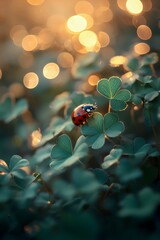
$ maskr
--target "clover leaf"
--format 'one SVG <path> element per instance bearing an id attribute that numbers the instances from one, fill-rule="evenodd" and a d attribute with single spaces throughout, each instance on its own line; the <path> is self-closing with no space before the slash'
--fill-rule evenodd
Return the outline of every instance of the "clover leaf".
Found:
<path id="1" fill-rule="evenodd" d="M 4 182 L 7 182 L 14 177 L 22 179 L 26 177 L 26 174 L 24 170 L 23 171 L 23 167 L 25 167 L 29 166 L 29 161 L 25 159 L 23 159 L 18 155 L 13 155 L 10 160 L 9 165 L 4 161 L 2 159 L 0 162 L 0 173 L 2 178 Z"/>
<path id="2" fill-rule="evenodd" d="M 65 130 L 67 131 L 71 131 L 73 129 L 74 125 L 71 120 L 72 119 L 67 119 L 67 120 L 57 116 L 55 116 L 50 123 L 47 129 L 45 129 L 45 130 L 42 134 L 42 138 L 40 144 L 41 145 L 45 144 L 47 142 L 55 137 L 63 131 Z"/>
<path id="3" fill-rule="evenodd" d="M 89 119 L 87 124 L 83 125 L 81 128 L 81 133 L 86 137 L 86 141 L 88 145 L 92 147 L 94 149 L 98 149 L 102 147 L 104 145 L 105 141 L 105 137 L 111 137 L 113 138 L 118 136 L 123 132 L 125 128 L 123 122 L 119 121 L 117 114 L 113 113 L 108 113 L 103 116 L 101 113 L 97 112 L 95 112 L 92 118 Z"/>
<path id="4" fill-rule="evenodd" d="M 28 104 L 26 100 L 24 99 L 22 99 L 18 101 L 15 103 L 13 103 L 11 98 L 10 97 L 6 97 L 8 98 L 5 98 L 3 102 L 0 103 L 0 120 L 2 120 L 6 122 L 7 123 L 8 123 L 26 111 L 28 107 Z"/>
<path id="5" fill-rule="evenodd" d="M 107 169 L 114 165 L 115 164 L 117 164 L 119 160 L 122 155 L 123 152 L 122 149 L 118 149 L 118 148 L 116 149 L 112 149 L 109 155 L 104 158 L 104 162 L 102 163 L 102 167 L 103 169 Z"/>
<path id="6" fill-rule="evenodd" d="M 114 113 L 108 113 L 104 115 L 104 128 L 105 132 L 109 138 L 110 137 L 113 138 L 118 136 L 124 131 L 125 127 L 123 122 L 119 121 L 118 115 Z"/>
<path id="7" fill-rule="evenodd" d="M 121 146 L 125 155 L 126 155 L 133 159 L 135 164 L 139 163 L 146 157 L 149 152 L 151 148 L 151 144 L 146 144 L 144 139 L 139 137 L 136 138 L 132 141 L 127 141 L 123 142 L 122 146 Z"/>
<path id="8" fill-rule="evenodd" d="M 77 78 L 83 78 L 90 74 L 94 72 L 98 72 L 99 71 L 103 68 L 104 64 L 100 61 L 100 55 L 97 53 L 91 52 L 87 54 L 86 54 L 83 56 L 82 56 L 76 60 L 74 66 L 73 64 L 72 72 L 73 76 Z"/>
<path id="9" fill-rule="evenodd" d="M 129 90 L 124 89 L 120 90 L 122 83 L 121 79 L 118 77 L 114 76 L 107 79 L 102 79 L 98 82 L 97 89 L 99 93 L 108 99 L 109 99 L 109 103 L 111 108 L 116 111 L 121 111 L 126 109 L 127 107 L 127 103 L 130 99 L 131 98 L 131 94 Z"/>
<path id="10" fill-rule="evenodd" d="M 50 163 L 50 167 L 55 170 L 63 170 L 63 169 L 72 165 L 77 162 L 81 159 L 87 155 L 88 149 L 87 145 L 84 140 L 84 137 L 82 136 L 78 139 L 75 145 L 74 150 L 72 144 L 70 137 L 66 134 L 64 134 L 59 136 L 57 142 L 53 147 L 51 153 L 51 158 L 54 160 Z"/>
<path id="11" fill-rule="evenodd" d="M 149 217 L 153 214 L 157 207 L 160 203 L 160 194 L 155 192 L 150 188 L 146 187 L 147 188 L 143 188 L 137 195 L 131 194 L 129 194 L 121 201 L 120 206 L 121 204 L 121 209 L 119 212 L 119 216 L 124 217 L 134 217 L 143 219 L 144 218 Z"/>
<path id="12" fill-rule="evenodd" d="M 63 108 L 66 104 L 66 103 L 69 99 L 69 93 L 67 92 L 62 92 L 62 93 L 57 95 L 52 102 L 51 101 L 50 108 L 52 113 L 55 114 Z"/>
<path id="13" fill-rule="evenodd" d="M 82 126 L 81 131 L 81 132 L 85 137 L 86 135 L 86 141 L 89 146 L 92 146 L 93 149 L 97 149 L 101 148 L 104 144 L 105 140 L 105 138 L 103 130 L 103 115 L 97 112 L 95 112 L 93 118 L 92 118 L 89 119 L 88 124 Z"/>

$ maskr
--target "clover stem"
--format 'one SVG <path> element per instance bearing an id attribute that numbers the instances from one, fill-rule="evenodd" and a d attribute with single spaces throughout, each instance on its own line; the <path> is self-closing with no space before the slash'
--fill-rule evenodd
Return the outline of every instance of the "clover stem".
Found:
<path id="1" fill-rule="evenodd" d="M 110 102 L 108 105 L 108 113 L 110 113 L 111 107 L 110 106 Z"/>
<path id="2" fill-rule="evenodd" d="M 157 75 L 154 67 L 153 64 L 150 64 L 151 72 L 152 70 L 152 75 L 155 77 L 157 77 Z"/>
<path id="3" fill-rule="evenodd" d="M 112 140 L 105 134 L 104 137 L 105 135 L 105 139 L 106 139 L 114 145 L 116 145 L 116 143 Z"/>

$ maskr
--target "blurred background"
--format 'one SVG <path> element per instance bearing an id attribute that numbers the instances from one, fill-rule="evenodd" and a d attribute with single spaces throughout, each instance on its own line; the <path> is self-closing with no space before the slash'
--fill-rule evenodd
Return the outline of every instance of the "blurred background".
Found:
<path id="1" fill-rule="evenodd" d="M 9 96 L 15 101 L 22 98 L 26 98 L 29 103 L 29 110 L 23 114 L 21 119 L 16 120 L 8 125 L 1 122 L 0 133 L 0 158 L 7 158 L 15 153 L 24 155 L 32 150 L 29 137 L 34 130 L 40 128 L 42 129 L 47 127 L 52 114 L 49 110 L 49 105 L 56 95 L 65 91 L 72 93 L 77 90 L 92 94 L 95 90 L 96 83 L 100 78 L 115 75 L 123 76 L 125 73 L 130 77 L 130 72 L 120 66 L 126 62 L 128 55 L 138 56 L 153 52 L 159 53 L 160 47 L 160 2 L 156 0 L 66 0 L 0 0 L 0 100 L 2 101 L 5 96 Z M 10 149 L 8 152 L 8 145 Z"/>

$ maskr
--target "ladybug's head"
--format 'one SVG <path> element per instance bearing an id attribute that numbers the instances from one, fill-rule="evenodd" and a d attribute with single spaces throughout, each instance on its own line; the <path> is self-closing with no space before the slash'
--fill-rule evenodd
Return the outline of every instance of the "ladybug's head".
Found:
<path id="1" fill-rule="evenodd" d="M 90 112 L 92 112 L 97 109 L 97 105 L 95 104 L 85 104 L 82 106 L 83 110 L 84 110 L 89 113 Z"/>

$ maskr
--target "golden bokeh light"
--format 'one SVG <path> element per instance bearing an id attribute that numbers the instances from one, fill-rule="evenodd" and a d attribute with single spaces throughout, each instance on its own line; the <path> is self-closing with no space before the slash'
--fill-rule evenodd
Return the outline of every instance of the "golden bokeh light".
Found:
<path id="1" fill-rule="evenodd" d="M 93 31 L 87 30 L 82 32 L 81 32 L 79 36 L 79 42 L 84 46 L 89 49 L 91 48 L 91 49 L 96 45 L 98 38 L 97 40 L 97 36 Z"/>
<path id="2" fill-rule="evenodd" d="M 80 14 L 80 16 L 81 16 L 85 19 L 86 19 L 87 24 L 86 29 L 88 29 L 92 27 L 94 23 L 94 21 L 92 17 L 90 15 L 86 14 L 82 13 L 84 14 Z"/>
<path id="3" fill-rule="evenodd" d="M 152 8 L 152 1 L 150 0 L 145 0 L 143 3 L 143 10 L 146 12 L 150 11 Z"/>
<path id="4" fill-rule="evenodd" d="M 23 38 L 28 34 L 26 28 L 22 25 L 16 25 L 12 27 L 10 31 L 10 36 L 13 41 L 15 45 L 20 46 L 21 46 Z"/>
<path id="5" fill-rule="evenodd" d="M 135 74 L 134 74 L 130 71 L 126 73 L 121 76 L 121 80 L 122 78 L 123 83 L 128 84 L 133 84 L 138 76 Z"/>
<path id="6" fill-rule="evenodd" d="M 23 83 L 26 88 L 31 89 L 35 88 L 38 84 L 39 82 L 39 78 L 37 74 L 33 72 L 30 72 L 26 74 L 23 79 Z"/>
<path id="7" fill-rule="evenodd" d="M 33 148 L 34 146 L 34 148 L 39 146 L 42 138 L 42 135 L 40 129 L 33 131 L 31 135 L 31 144 Z"/>
<path id="8" fill-rule="evenodd" d="M 68 68 L 72 67 L 72 66 L 74 62 L 73 56 L 69 53 L 67 52 L 63 52 L 59 54 L 57 60 L 58 64 L 62 67 L 64 68 Z"/>
<path id="9" fill-rule="evenodd" d="M 67 29 L 65 29 L 66 25 L 66 19 L 63 15 L 59 14 L 56 14 L 52 15 L 48 18 L 46 23 L 47 27 L 52 33 L 54 35 L 58 33 L 62 34 L 63 33 L 64 35 L 64 31 Z"/>
<path id="10" fill-rule="evenodd" d="M 37 6 L 42 4 L 45 0 L 27 0 L 27 1 L 30 5 Z"/>
<path id="11" fill-rule="evenodd" d="M 105 22 L 110 22 L 113 18 L 113 13 L 110 8 L 102 6 L 98 8 L 97 7 L 95 14 L 95 22 L 98 24 L 103 24 Z"/>
<path id="12" fill-rule="evenodd" d="M 136 54 L 141 55 L 148 53 L 150 50 L 150 46 L 148 44 L 144 43 L 138 43 L 134 46 L 134 50 Z"/>
<path id="13" fill-rule="evenodd" d="M 126 9 L 127 7 L 128 12 L 134 15 L 140 14 L 143 10 L 143 5 L 141 1 L 139 0 L 127 0 L 126 5 Z"/>
<path id="14" fill-rule="evenodd" d="M 73 15 L 75 16 L 71 16 L 67 21 L 67 25 L 68 29 L 72 32 L 77 33 L 81 32 L 86 29 L 87 25 L 87 21 L 86 20 L 83 16 L 79 15 Z"/>
<path id="15" fill-rule="evenodd" d="M 122 56 L 115 56 L 111 58 L 110 61 L 110 65 L 113 67 L 117 67 L 126 63 L 127 60 L 126 57 Z"/>
<path id="16" fill-rule="evenodd" d="M 98 75 L 92 74 L 94 75 L 90 75 L 88 78 L 88 83 L 92 86 L 96 86 L 98 81 L 100 80 L 100 77 Z"/>
<path id="17" fill-rule="evenodd" d="M 0 159 L 0 160 L 0 165 L 5 167 L 7 170 L 8 166 L 7 164 L 4 160 Z M 1 170 L 0 171 L 0 175 L 5 175 L 7 173 L 5 171 Z M 3 169 L 2 167 L 1 169 Z"/>
<path id="18" fill-rule="evenodd" d="M 110 38 L 108 34 L 106 32 L 100 31 L 98 34 L 98 40 L 102 48 L 108 46 L 108 45 L 110 42 Z"/>
<path id="19" fill-rule="evenodd" d="M 60 71 L 60 70 L 59 66 L 55 63 L 49 63 L 45 65 L 43 69 L 43 74 L 45 78 L 49 79 L 53 79 L 57 77 Z"/>
<path id="20" fill-rule="evenodd" d="M 94 11 L 94 7 L 93 6 L 90 2 L 86 1 L 79 1 L 75 6 L 75 11 L 77 14 L 84 13 L 91 14 L 92 15 Z"/>
<path id="21" fill-rule="evenodd" d="M 26 36 L 25 36 L 22 41 L 22 46 L 25 51 L 32 51 L 36 49 L 38 45 L 38 41 L 36 36 L 31 34 L 30 34 Z"/>
<path id="22" fill-rule="evenodd" d="M 140 25 L 137 29 L 137 34 L 139 38 L 143 40 L 147 40 L 151 38 L 152 35 L 152 31 L 151 30 L 148 26 L 144 25 Z"/>
<path id="23" fill-rule="evenodd" d="M 38 34 L 38 40 L 39 50 L 43 50 L 47 49 L 52 46 L 53 41 L 53 37 L 50 31 L 46 28 L 45 30 L 45 28 L 41 30 Z"/>
<path id="24" fill-rule="evenodd" d="M 126 0 L 117 0 L 117 4 L 119 8 L 125 11 L 126 9 Z"/>
<path id="25" fill-rule="evenodd" d="M 25 91 L 24 92 L 24 88 L 22 84 L 20 83 L 14 83 L 10 85 L 9 90 L 10 94 L 17 98 L 22 97 L 23 96 Z"/>

